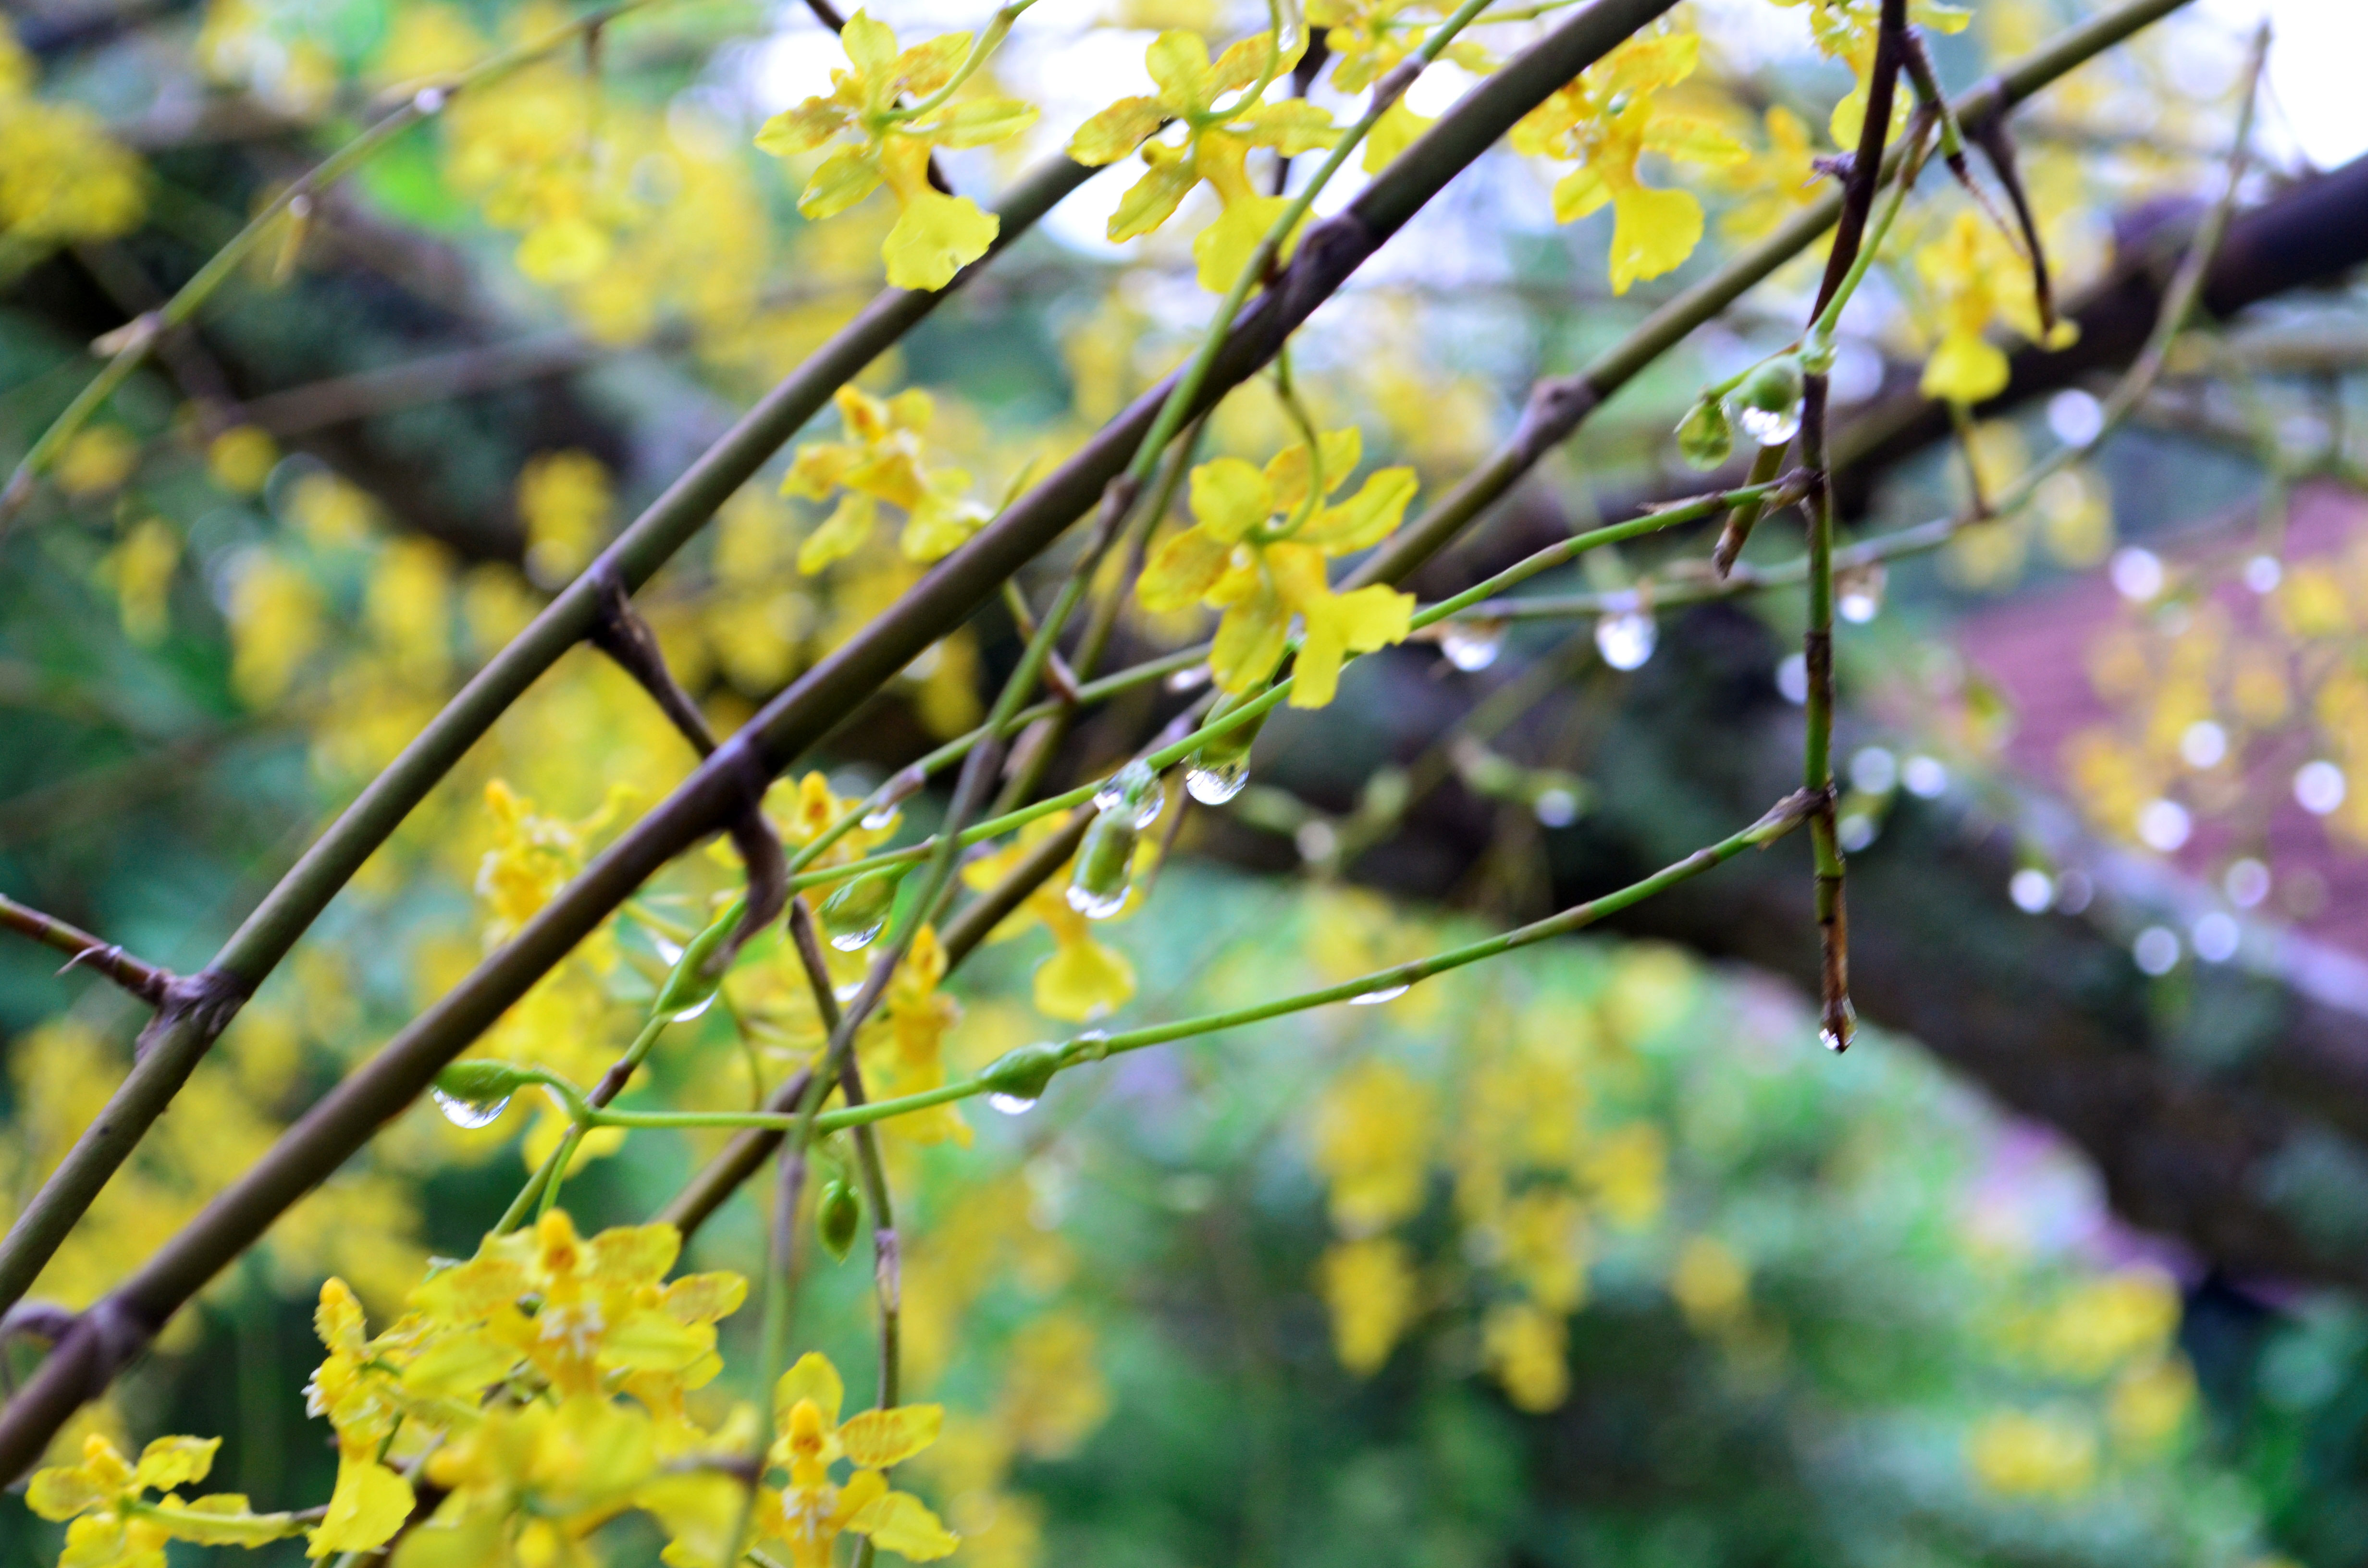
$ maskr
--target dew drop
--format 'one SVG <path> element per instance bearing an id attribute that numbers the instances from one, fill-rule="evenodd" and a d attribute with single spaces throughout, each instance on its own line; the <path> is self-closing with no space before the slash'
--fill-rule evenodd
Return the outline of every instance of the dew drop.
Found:
<path id="1" fill-rule="evenodd" d="M 415 95 L 414 107 L 418 113 L 424 116 L 435 115 L 442 109 L 447 100 L 447 92 L 443 87 L 428 86 L 421 89 Z"/>
<path id="2" fill-rule="evenodd" d="M 1533 814 L 1542 824 L 1551 829 L 1569 826 L 1577 820 L 1581 804 L 1573 790 L 1553 786 L 1539 792 L 1532 803 Z"/>
<path id="3" fill-rule="evenodd" d="M 431 1096 L 445 1118 L 455 1126 L 466 1130 L 481 1129 L 495 1121 L 508 1107 L 511 1096 L 506 1096 L 493 1101 L 479 1101 L 450 1095 L 440 1089 L 431 1088 Z"/>
<path id="4" fill-rule="evenodd" d="M 674 1022 L 695 1020 L 712 1007 L 715 999 L 715 992 L 710 991 L 707 994 L 689 1006 L 677 1010 L 671 1016 Z"/>
<path id="5" fill-rule="evenodd" d="M 835 949 L 846 952 L 859 951 L 871 944 L 884 927 L 886 921 L 884 914 L 880 920 L 865 927 L 836 933 L 829 937 L 830 944 Z"/>
<path id="6" fill-rule="evenodd" d="M 1449 620 L 1440 633 L 1440 646 L 1448 662 L 1459 670 L 1469 673 L 1482 671 L 1495 663 L 1503 648 L 1506 632 L 1505 622 L 1496 619 Z"/>
<path id="7" fill-rule="evenodd" d="M 1165 689 L 1171 694 L 1179 694 L 1196 690 L 1208 684 L 1212 677 L 1212 666 L 1204 662 L 1172 673 L 1162 683 Z"/>
<path id="8" fill-rule="evenodd" d="M 1782 445 L 1791 441 L 1801 426 L 1801 410 L 1798 403 L 1782 411 L 1769 411 L 1743 405 L 1735 410 L 1736 422 L 1744 434 L 1763 447 Z"/>
<path id="9" fill-rule="evenodd" d="M 1603 616 L 1597 623 L 1594 635 L 1600 652 L 1606 663 L 1618 671 L 1634 671 L 1649 660 L 1656 644 L 1656 628 L 1652 617 L 1639 610 L 1627 610 Z"/>
<path id="10" fill-rule="evenodd" d="M 1829 1051 L 1839 1055 L 1846 1051 L 1850 1041 L 1830 1028 L 1821 1028 L 1819 1032 L 1819 1042 Z"/>
<path id="11" fill-rule="evenodd" d="M 1038 1102 L 1036 1098 L 1000 1093 L 991 1093 L 986 1096 L 988 1104 L 995 1109 L 1006 1115 L 1016 1116 L 1023 1114 L 1032 1108 Z"/>
<path id="12" fill-rule="evenodd" d="M 1118 914 L 1127 902 L 1130 886 L 1123 882 L 1112 892 L 1099 894 L 1074 881 L 1066 889 L 1066 899 L 1072 908 L 1090 920 L 1108 919 Z"/>
<path id="13" fill-rule="evenodd" d="M 864 831 L 874 832 L 884 830 L 896 821 L 898 814 L 898 807 L 893 803 L 881 806 L 860 818 L 860 825 Z"/>
<path id="14" fill-rule="evenodd" d="M 1410 984 L 1399 984 L 1360 994 L 1349 999 L 1349 1006 L 1374 1006 L 1385 1004 L 1406 994 L 1410 988 Z"/>
<path id="15" fill-rule="evenodd" d="M 685 950 L 682 945 L 675 942 L 661 935 L 653 935 L 652 939 L 653 947 L 663 963 L 670 970 L 679 963 Z"/>
<path id="16" fill-rule="evenodd" d="M 836 986 L 833 989 L 834 999 L 843 1003 L 850 1001 L 862 990 L 862 982 L 857 981 Z"/>
<path id="17" fill-rule="evenodd" d="M 1138 830 L 1151 826 L 1162 812 L 1165 803 L 1164 790 L 1154 789 L 1145 795 L 1135 810 L 1133 825 Z M 1091 801 L 1098 812 L 1108 813 L 1120 810 L 1126 791 L 1115 776 L 1099 790 Z"/>
<path id="18" fill-rule="evenodd" d="M 1225 804 L 1241 792 L 1250 776 L 1248 759 L 1245 755 L 1213 766 L 1193 765 L 1187 771 L 1186 787 L 1192 799 L 1205 805 L 1214 806 Z"/>

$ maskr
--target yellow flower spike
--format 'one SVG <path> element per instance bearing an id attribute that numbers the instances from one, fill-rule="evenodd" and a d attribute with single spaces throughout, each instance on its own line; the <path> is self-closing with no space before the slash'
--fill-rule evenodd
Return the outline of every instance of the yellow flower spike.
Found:
<path id="1" fill-rule="evenodd" d="M 941 290 L 961 268 L 985 254 L 999 232 L 999 220 L 966 198 L 945 195 L 929 186 L 927 171 L 932 147 L 957 149 L 1003 142 L 1033 124 L 1038 110 L 1017 99 L 987 97 L 933 105 L 921 111 L 902 107 L 906 97 L 927 101 L 954 81 L 973 46 L 970 33 L 948 34 L 898 53 L 893 29 L 858 10 L 839 35 L 852 69 L 834 71 L 832 94 L 811 98 L 768 121 L 756 139 L 758 148 L 784 158 L 840 143 L 812 175 L 799 199 L 800 213 L 817 222 L 845 210 L 886 184 L 900 205 L 900 217 L 881 248 L 891 286 L 923 290 Z"/>
<path id="2" fill-rule="evenodd" d="M 1506 1391 L 1508 1399 L 1518 1408 L 1531 1414 L 1543 1414 L 1560 1407 L 1569 1392 L 1565 1324 L 1561 1317 L 1527 1302 L 1504 1302 L 1488 1311 L 1482 1326 L 1483 1358 Z"/>
<path id="3" fill-rule="evenodd" d="M 1718 186 L 1737 199 L 1722 216 L 1721 228 L 1729 239 L 1741 243 L 1763 238 L 1795 211 L 1818 199 L 1817 150 L 1806 124 L 1788 108 L 1774 105 L 1763 117 L 1768 141 L 1765 152 L 1750 153 L 1745 161 L 1723 165 L 1713 175 Z"/>
<path id="4" fill-rule="evenodd" d="M 1258 244 L 1287 206 L 1286 199 L 1258 193 L 1247 173 L 1246 157 L 1254 147 L 1269 147 L 1284 157 L 1332 145 L 1341 134 L 1326 110 L 1295 98 L 1269 104 L 1247 91 L 1266 74 L 1269 85 L 1295 64 L 1305 40 L 1286 58 L 1278 58 L 1270 32 L 1241 40 L 1212 62 L 1205 40 L 1197 33 L 1172 29 L 1157 36 L 1146 51 L 1145 63 L 1159 91 L 1154 96 L 1122 98 L 1089 119 L 1072 137 L 1068 151 L 1080 163 L 1100 167 L 1140 150 L 1147 171 L 1122 197 L 1107 228 L 1110 239 L 1120 242 L 1152 232 L 1165 223 L 1196 185 L 1207 182 L 1222 205 L 1219 216 L 1194 241 L 1200 285 L 1221 295 L 1231 289 Z M 1184 128 L 1178 143 L 1152 140 L 1169 119 Z M 1230 93 L 1241 95 L 1221 109 L 1215 101 Z M 1281 254 L 1287 257 L 1296 233 L 1287 238 Z"/>
<path id="5" fill-rule="evenodd" d="M 1380 1369 L 1415 1315 L 1418 1301 L 1418 1283 L 1410 1252 L 1403 1243 L 1390 1236 L 1338 1243 L 1326 1251 L 1320 1261 L 1318 1285 L 1330 1316 L 1336 1354 L 1344 1369 L 1365 1378 Z"/>
<path id="6" fill-rule="evenodd" d="M 1329 587 L 1325 559 L 1371 547 L 1395 530 L 1417 488 L 1411 468 L 1380 470 L 1346 501 L 1319 507 L 1314 504 L 1340 488 L 1362 456 L 1359 432 L 1346 428 L 1323 434 L 1314 460 L 1304 442 L 1283 450 L 1262 472 L 1237 459 L 1217 459 L 1192 471 L 1189 504 L 1196 524 L 1164 542 L 1140 576 L 1136 594 L 1147 609 L 1169 612 L 1200 601 L 1224 611 L 1212 651 L 1212 670 L 1220 688 L 1237 693 L 1253 689 L 1271 676 L 1281 660 L 1294 616 L 1306 630 L 1290 701 L 1294 708 L 1322 708 L 1335 698 L 1339 667 L 1349 656 L 1400 642 L 1408 632 L 1413 597 L 1378 584 L 1338 596 Z M 1320 494 L 1309 494 L 1320 469 Z"/>
<path id="7" fill-rule="evenodd" d="M 1699 202 L 1688 192 L 1646 187 L 1637 176 L 1637 162 L 1648 150 L 1695 166 L 1713 168 L 1748 161 L 1749 152 L 1710 121 L 1660 107 L 1653 95 L 1692 75 L 1701 40 L 1689 31 L 1633 37 L 1524 117 L 1510 134 L 1516 152 L 1579 162 L 1580 166 L 1558 181 L 1553 197 L 1557 222 L 1573 222 L 1611 204 L 1615 213 L 1609 272 L 1615 294 L 1624 294 L 1635 281 L 1661 276 L 1681 265 L 1700 241 L 1703 219 Z"/>

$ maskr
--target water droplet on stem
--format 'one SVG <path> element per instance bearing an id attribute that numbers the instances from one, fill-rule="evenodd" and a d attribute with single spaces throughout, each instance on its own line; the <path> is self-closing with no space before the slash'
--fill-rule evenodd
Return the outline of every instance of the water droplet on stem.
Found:
<path id="1" fill-rule="evenodd" d="M 497 1099 L 487 1101 L 472 1100 L 450 1094 L 440 1088 L 431 1088 L 431 1096 L 445 1118 L 455 1126 L 466 1130 L 476 1130 L 490 1125 L 504 1113 L 510 1102 L 510 1096 L 506 1095 Z"/>

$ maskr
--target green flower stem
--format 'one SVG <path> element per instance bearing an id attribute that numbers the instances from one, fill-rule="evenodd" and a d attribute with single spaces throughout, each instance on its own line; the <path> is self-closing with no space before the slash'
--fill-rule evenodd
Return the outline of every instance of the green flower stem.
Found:
<path id="1" fill-rule="evenodd" d="M 1396 533 L 1349 575 L 1342 586 L 1402 582 L 1505 494 L 1600 406 L 1655 360 L 1807 248 L 1836 223 L 1843 207 L 1841 192 L 1830 188 L 1769 235 L 1657 309 L 1645 322 L 1575 375 L 1539 382 L 1513 435 L 1445 496 Z M 2190 0 L 2134 0 L 2064 31 L 2043 49 L 1952 100 L 1959 124 L 1973 127 L 2011 109 L 2055 80 L 2181 6 Z M 1904 153 L 1896 146 L 1884 159 L 1887 169 Z"/>
<path id="2" fill-rule="evenodd" d="M 538 1217 L 550 1207 L 575 1151 L 575 1139 L 565 1140 L 532 1174 L 494 1227 L 494 1234 L 505 1234 L 524 1223 L 530 1213 Z M 612 1083 L 620 1088 L 649 1053 L 672 1019 L 667 1016 L 655 1015 L 648 1018 L 600 1085 L 595 1087 L 592 1103 L 597 1106 L 609 1097 L 600 1093 Z"/>
<path id="3" fill-rule="evenodd" d="M 1804 792 L 1788 797 L 1755 824 L 1630 885 L 1526 926 L 1340 983 L 1235 1009 L 1114 1033 L 1087 1032 L 1064 1043 L 1059 1062 L 1063 1068 L 1160 1044 L 1239 1027 L 1401 987 L 1546 939 L 1570 934 L 1725 862 L 1748 848 L 1765 847 L 1796 828 L 1816 803 Z M 924 1092 L 824 1113 L 814 1125 L 824 1133 L 872 1123 L 991 1093 L 994 1086 L 982 1076 Z M 696 1112 L 594 1112 L 592 1124 L 640 1128 L 780 1127 L 794 1120 L 775 1113 Z"/>
<path id="4" fill-rule="evenodd" d="M 186 324 L 300 202 L 307 205 L 413 126 L 437 113 L 456 94 L 492 84 L 654 0 L 615 0 L 552 29 L 541 38 L 499 52 L 446 81 L 430 83 L 290 184 L 250 221 L 164 304 L 126 326 L 124 344 L 34 443 L 0 492 L 0 529 L 30 497 L 35 481 L 52 465 L 63 448 L 145 360 L 165 334 Z"/>
<path id="5" fill-rule="evenodd" d="M 165 1007 L 144 1034 L 135 1063 L 104 1110 L 21 1211 L 0 1244 L 0 1312 L 19 1300 L 105 1184 L 180 1088 L 243 998 L 276 968 L 329 903 L 497 719 L 593 628 L 610 576 L 632 589 L 644 583 L 703 527 L 718 507 L 846 384 L 1096 171 L 1059 156 L 1018 183 L 999 206 L 1000 232 L 990 250 L 939 293 L 888 289 L 745 415 L 461 689 L 336 819 L 273 888 L 208 966 L 229 999 Z"/>

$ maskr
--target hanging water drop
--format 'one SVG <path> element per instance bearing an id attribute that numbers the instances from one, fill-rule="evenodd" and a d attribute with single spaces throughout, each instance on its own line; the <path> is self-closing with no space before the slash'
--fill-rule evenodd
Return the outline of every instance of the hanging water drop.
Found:
<path id="1" fill-rule="evenodd" d="M 1212 766 L 1201 763 L 1197 753 L 1195 761 L 1187 768 L 1186 789 L 1194 800 L 1205 805 L 1217 806 L 1224 804 L 1240 793 L 1249 778 L 1249 766 L 1247 755 L 1236 756 Z"/>
<path id="2" fill-rule="evenodd" d="M 1036 1098 L 997 1092 L 989 1094 L 986 1097 L 990 1107 L 1005 1115 L 1019 1116 L 1033 1108 L 1038 1102 Z"/>
<path id="3" fill-rule="evenodd" d="M 1797 403 L 1786 410 L 1772 411 L 1746 406 L 1736 410 L 1736 422 L 1744 434 L 1763 447 L 1778 446 L 1789 442 L 1798 432 L 1801 423 L 1800 408 Z"/>
<path id="4" fill-rule="evenodd" d="M 1138 760 L 1121 769 L 1098 790 L 1092 801 L 1098 812 L 1107 814 L 1122 811 L 1131 812 L 1133 826 L 1138 830 L 1151 826 L 1164 811 L 1165 792 L 1159 786 L 1157 776 L 1145 763 Z"/>
<path id="5" fill-rule="evenodd" d="M 1841 574 L 1837 584 L 1837 608 L 1842 619 L 1854 624 L 1864 624 L 1873 620 L 1882 608 L 1887 573 L 1880 562 L 1864 568 Z"/>
<path id="6" fill-rule="evenodd" d="M 1353 996 L 1348 1005 L 1356 1006 L 1375 1006 L 1388 1003 L 1405 995 L 1410 989 L 1410 983 L 1402 983 L 1397 985 L 1384 987 Z"/>
<path id="7" fill-rule="evenodd" d="M 833 948 L 843 952 L 854 952 L 868 947 L 886 926 L 905 868 L 899 867 L 861 876 L 840 886 L 823 903 L 818 914 Z"/>
<path id="8" fill-rule="evenodd" d="M 1072 908 L 1090 920 L 1107 919 L 1118 914 L 1126 903 L 1129 890 L 1124 884 L 1110 892 L 1097 894 L 1080 883 L 1073 882 L 1066 892 L 1067 901 Z"/>
<path id="9" fill-rule="evenodd" d="M 1595 641 L 1605 662 L 1616 670 L 1634 671 L 1649 660 L 1655 650 L 1658 631 L 1652 617 L 1639 609 L 1628 609 L 1602 616 L 1595 628 Z"/>
<path id="10" fill-rule="evenodd" d="M 897 805 L 887 802 L 865 813 L 860 820 L 860 828 L 868 832 L 878 832 L 886 829 L 895 822 L 899 813 Z"/>
<path id="11" fill-rule="evenodd" d="M 1839 1055 L 1846 1051 L 1850 1042 L 1832 1028 L 1821 1028 L 1819 1032 L 1820 1043 L 1829 1051 Z"/>
<path id="12" fill-rule="evenodd" d="M 1094 819 L 1076 855 L 1072 880 L 1064 893 L 1071 907 L 1090 920 L 1107 919 L 1118 914 L 1127 903 L 1140 821 L 1147 821 L 1142 808 L 1142 779 L 1150 779 L 1149 794 L 1157 795 L 1156 779 L 1139 762 L 1121 771 L 1113 784 L 1123 786 Z M 1143 778 L 1130 781 L 1130 775 L 1139 770 Z"/>
<path id="13" fill-rule="evenodd" d="M 715 998 L 715 993 L 712 991 L 693 1004 L 677 1010 L 671 1015 L 672 1020 L 678 1022 L 696 1019 L 712 1007 Z"/>
<path id="14" fill-rule="evenodd" d="M 445 1118 L 455 1126 L 466 1130 L 478 1130 L 489 1125 L 501 1117 L 510 1103 L 510 1096 L 505 1095 L 496 1099 L 480 1100 L 462 1097 L 438 1087 L 430 1089 L 431 1096 Z"/>
<path id="15" fill-rule="evenodd" d="M 1443 654 L 1457 670 L 1468 673 L 1482 671 L 1494 664 L 1503 648 L 1507 623 L 1497 619 L 1466 620 L 1449 620 L 1440 631 L 1440 644 Z"/>

